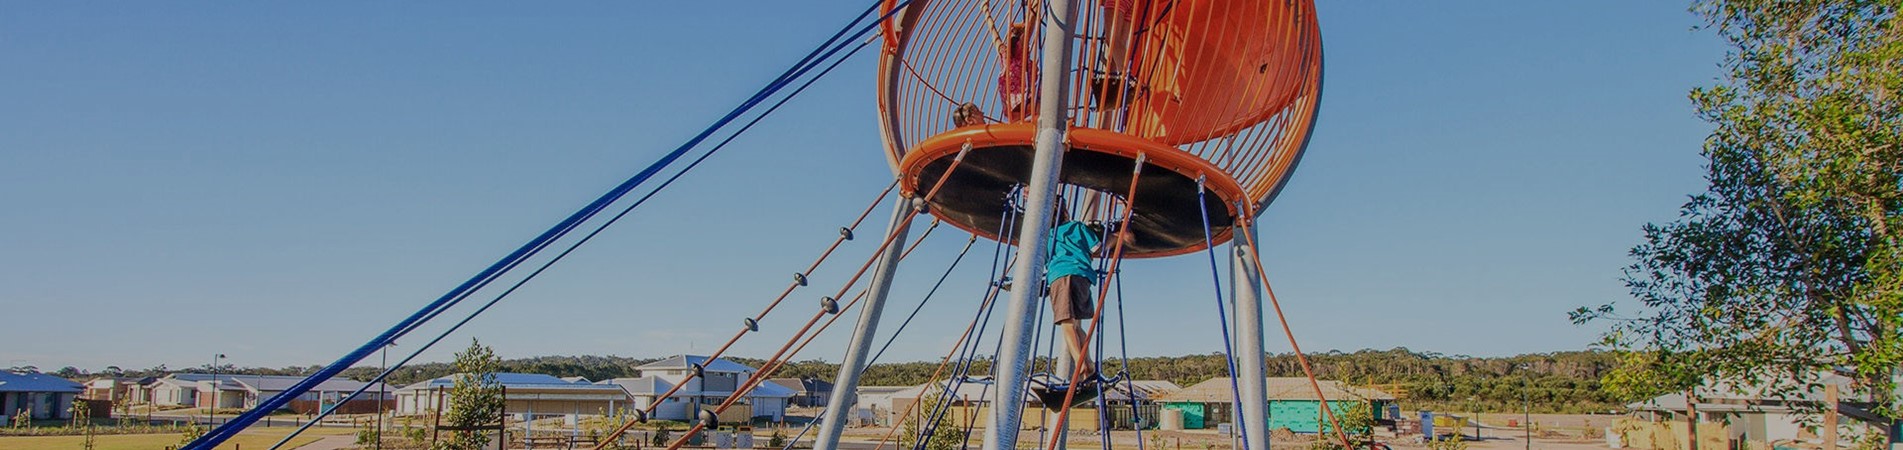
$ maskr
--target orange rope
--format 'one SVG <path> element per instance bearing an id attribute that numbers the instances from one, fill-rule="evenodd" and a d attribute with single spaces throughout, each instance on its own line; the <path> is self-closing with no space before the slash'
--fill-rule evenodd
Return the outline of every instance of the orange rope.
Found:
<path id="1" fill-rule="evenodd" d="M 866 270 L 884 254 L 883 250 L 893 242 L 903 230 L 906 230 L 918 215 L 915 209 L 912 215 L 907 213 L 876 248 L 880 249 L 869 258 L 833 298 L 841 297 L 862 277 Z M 795 343 L 799 341 L 827 312 L 823 310 L 816 312 L 782 347 L 771 356 L 763 366 L 774 366 Z M 741 389 L 736 390 L 713 410 L 716 415 L 723 412 L 738 400 L 742 394 L 748 392 L 766 379 L 770 371 L 762 370 L 756 372 Z M 919 207 L 927 204 L 940 190 L 954 172 L 961 164 L 964 157 L 970 151 L 968 146 L 956 156 L 936 183 L 918 202 Z M 705 423 L 697 421 L 687 432 L 668 446 L 666 450 L 678 450 L 689 439 L 705 427 Z M 596 450 L 603 450 L 618 434 L 596 446 Z"/>
<path id="2" fill-rule="evenodd" d="M 1264 266 L 1262 265 L 1259 248 L 1252 232 L 1244 234 L 1253 259 L 1255 272 L 1261 280 L 1264 290 L 1287 337 L 1301 367 L 1321 403 L 1323 413 L 1331 423 L 1344 448 L 1353 448 L 1344 430 L 1333 413 L 1308 361 L 1298 344 L 1274 292 L 1267 280 Z M 1249 206 L 1245 220 L 1250 230 L 1254 229 L 1253 219 L 1256 215 L 1253 206 Z"/>
<path id="3" fill-rule="evenodd" d="M 754 318 L 755 322 L 762 320 L 782 302 L 793 291 L 802 284 L 801 280 L 810 275 L 831 255 L 846 238 L 846 234 L 841 234 L 820 256 L 801 273 L 799 278 L 794 281 Z M 846 229 L 856 229 L 869 215 L 892 191 L 898 185 L 896 180 L 884 189 L 879 195 Z M 698 376 L 698 373 L 690 373 L 688 377 L 659 396 L 646 408 L 642 410 L 642 415 L 652 415 L 664 399 L 670 398 L 686 385 L 686 381 Z M 604 450 L 607 442 L 611 442 L 622 436 L 636 424 L 636 420 L 631 419 L 621 425 L 597 446 L 596 450 Z M 718 358 L 750 330 L 743 328 L 707 357 L 709 361 Z"/>
<path id="4" fill-rule="evenodd" d="M 977 325 L 975 321 L 970 324 L 952 346 L 932 375 L 928 378 L 925 389 L 936 383 L 939 377 L 960 348 L 972 336 Z M 983 302 L 979 305 L 980 309 L 986 308 L 994 301 L 1000 286 L 994 285 L 988 289 Z M 900 427 L 895 424 L 893 428 L 889 430 L 879 442 L 875 450 L 883 450 L 885 443 L 889 441 Z M 920 402 L 915 400 L 900 416 L 908 416 Z M 1007 259 L 1007 267 L 1015 260 L 1015 256 Z M 949 392 L 949 385 L 945 391 Z M 922 396 L 924 391 L 920 390 Z"/>

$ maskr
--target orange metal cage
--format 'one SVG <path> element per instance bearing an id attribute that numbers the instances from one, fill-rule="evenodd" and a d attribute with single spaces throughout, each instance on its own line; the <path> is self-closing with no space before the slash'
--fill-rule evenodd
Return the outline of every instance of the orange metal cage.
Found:
<path id="1" fill-rule="evenodd" d="M 1312 0 L 1080 0 L 1073 61 L 1068 62 L 1070 141 L 1062 180 L 1072 185 L 1120 195 L 1139 153 L 1147 160 L 1135 205 L 1133 256 L 1163 256 L 1202 249 L 1203 239 L 1193 183 L 1186 191 L 1181 182 L 1200 180 L 1213 193 L 1206 198 L 1211 227 L 1233 224 L 1241 211 L 1260 211 L 1281 189 L 1300 157 L 1312 125 L 1321 88 L 1321 47 Z M 968 231 L 995 238 L 997 218 L 1016 173 L 1027 172 L 1035 119 L 1036 73 L 1021 73 L 1039 66 L 1041 39 L 1029 39 L 1040 31 L 1041 2 L 997 0 L 916 0 L 886 25 L 886 43 L 880 64 L 879 103 L 888 160 L 909 190 L 931 185 L 960 148 L 970 144 L 972 152 L 932 204 L 934 214 Z M 1227 227 L 1213 231 L 1215 243 L 1227 241 Z M 983 180 L 959 178 L 968 170 Z"/>

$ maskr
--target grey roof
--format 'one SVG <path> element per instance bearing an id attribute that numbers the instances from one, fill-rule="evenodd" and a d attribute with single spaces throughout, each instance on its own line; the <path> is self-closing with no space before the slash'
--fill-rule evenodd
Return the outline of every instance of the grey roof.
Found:
<path id="1" fill-rule="evenodd" d="M 586 390 L 609 390 L 622 391 L 620 386 L 572 382 L 546 374 L 516 373 L 495 373 L 497 382 L 503 386 L 517 388 L 552 388 Z M 399 390 L 424 389 L 438 387 L 448 387 L 453 386 L 455 378 L 459 375 L 451 375 L 405 386 Z"/>
<path id="2" fill-rule="evenodd" d="M 278 392 L 286 390 L 307 377 L 301 376 L 222 374 L 215 375 L 219 390 L 253 390 L 261 392 Z M 196 387 L 199 382 L 215 380 L 213 374 L 189 373 L 178 373 L 159 379 L 157 382 L 186 387 Z M 313 386 L 312 391 L 325 392 L 352 391 L 369 383 L 346 379 L 334 378 Z M 371 390 L 377 389 L 372 385 Z"/>
<path id="3" fill-rule="evenodd" d="M 43 392 L 76 393 L 85 391 L 81 384 L 55 376 L 37 372 L 24 372 L 0 371 L 0 392 Z"/>
<path id="4" fill-rule="evenodd" d="M 754 372 L 754 368 L 728 360 L 724 358 L 717 359 L 709 363 L 707 357 L 698 355 L 676 355 L 666 359 L 638 366 L 638 370 L 651 370 L 686 369 L 695 364 L 702 364 L 706 370 L 717 372 Z"/>
<path id="5" fill-rule="evenodd" d="M 672 383 L 654 376 L 646 376 L 637 378 L 617 378 L 600 381 L 595 384 L 614 385 L 619 386 L 631 395 L 639 396 L 648 395 L 657 395 L 665 392 L 673 387 Z"/>
<path id="6" fill-rule="evenodd" d="M 833 385 L 833 383 L 822 380 L 810 378 L 774 378 L 767 381 L 795 391 L 801 393 L 807 393 L 830 392 Z"/>
<path id="7" fill-rule="evenodd" d="M 891 394 L 892 398 L 905 399 L 918 399 L 924 394 L 936 396 L 943 395 L 953 398 L 966 401 L 991 401 L 995 395 L 991 387 L 993 380 L 969 380 L 957 384 L 956 389 L 951 392 L 946 392 L 949 381 L 942 381 L 909 387 Z M 1036 404 L 1040 402 L 1030 390 L 1026 390 L 1023 395 L 1023 401 L 1027 403 Z"/>
<path id="8" fill-rule="evenodd" d="M 234 382 L 247 390 L 254 390 L 262 392 L 278 392 L 287 390 L 294 385 L 304 379 L 303 377 L 274 377 L 270 376 L 260 377 L 244 375 L 231 377 L 230 381 Z M 368 391 L 375 391 L 377 387 L 368 383 L 345 379 L 333 378 L 314 385 L 310 390 L 320 392 L 348 392 L 370 385 Z"/>
<path id="9" fill-rule="evenodd" d="M 646 376 L 637 378 L 618 378 L 601 381 L 596 384 L 603 385 L 617 386 L 634 396 L 653 396 L 665 393 L 675 385 L 670 382 L 655 376 Z M 796 395 L 795 391 L 771 382 L 759 384 L 746 397 L 766 397 L 789 398 Z M 688 391 L 684 390 L 676 392 L 673 396 L 691 396 L 706 395 L 708 391 Z M 730 394 L 730 391 L 712 391 L 711 393 L 718 395 Z"/>
<path id="10" fill-rule="evenodd" d="M 1181 390 L 1181 386 L 1166 380 L 1132 380 L 1134 381 L 1114 383 L 1103 388 L 1105 400 L 1113 401 L 1140 401 L 1149 400 Z"/>

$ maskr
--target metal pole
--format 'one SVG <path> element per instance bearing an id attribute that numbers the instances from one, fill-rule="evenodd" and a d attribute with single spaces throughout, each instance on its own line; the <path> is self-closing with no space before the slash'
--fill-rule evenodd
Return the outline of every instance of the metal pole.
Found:
<path id="1" fill-rule="evenodd" d="M 210 426 L 216 426 L 216 410 L 218 406 L 219 394 L 220 391 L 218 378 L 220 373 L 219 363 L 226 356 L 221 353 L 215 355 L 212 367 L 211 392 L 212 397 L 209 404 L 207 424 Z"/>
<path id="2" fill-rule="evenodd" d="M 1243 448 L 1249 450 L 1269 450 L 1267 425 L 1268 415 L 1266 393 L 1265 358 L 1261 295 L 1261 272 L 1253 263 L 1253 258 L 1245 244 L 1245 236 L 1253 239 L 1254 228 L 1240 223 L 1233 229 L 1231 266 L 1232 270 L 1231 286 L 1237 332 L 1235 336 L 1239 398 L 1240 425 L 1246 438 Z M 1323 408 L 1331 407 L 1324 402 Z"/>
<path id="3" fill-rule="evenodd" d="M 869 282 L 870 287 L 848 347 L 848 352 L 841 364 L 826 408 L 823 412 L 819 432 L 813 448 L 820 450 L 836 450 L 855 401 L 856 392 L 892 281 L 909 229 L 906 219 L 915 213 L 915 200 L 901 197 L 895 202 L 892 216 L 888 227 L 889 243 L 881 252 L 876 269 Z"/>
<path id="4" fill-rule="evenodd" d="M 1025 211 L 1016 240 L 1020 253 L 1011 272 L 1011 280 L 1016 287 L 1011 291 L 1002 338 L 1003 345 L 996 359 L 993 413 L 987 420 L 986 439 L 982 450 L 1015 450 L 1022 412 L 1020 408 L 1029 374 L 1026 358 L 1032 353 L 1030 331 L 1035 327 L 1032 304 L 1037 298 L 1043 284 L 1040 272 L 1047 256 L 1046 240 L 1064 154 L 1068 119 L 1068 79 L 1076 15 L 1075 9 L 1069 0 L 1048 0 L 1043 18 L 1043 56 L 1040 73 L 1040 99 L 1037 136 L 1029 179 L 1024 191 Z"/>
<path id="5" fill-rule="evenodd" d="M 381 443 L 383 441 L 384 425 L 384 408 L 385 394 L 387 385 L 380 384 L 377 399 L 377 409 L 378 415 L 377 422 L 375 450 L 382 450 Z M 394 345 L 394 341 L 382 347 L 381 356 L 382 360 L 380 366 L 379 373 L 387 372 L 387 351 L 390 345 Z"/>

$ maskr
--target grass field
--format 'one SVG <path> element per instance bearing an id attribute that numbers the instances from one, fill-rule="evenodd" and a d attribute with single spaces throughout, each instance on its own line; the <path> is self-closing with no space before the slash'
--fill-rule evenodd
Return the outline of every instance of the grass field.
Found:
<path id="1" fill-rule="evenodd" d="M 134 435 L 103 435 L 95 437 L 95 450 L 161 450 L 179 443 L 181 434 L 138 434 Z M 83 448 L 84 436 L 49 436 L 45 437 L 0 437 L 0 449 L 13 450 L 69 450 Z M 266 449 L 294 429 L 289 427 L 276 427 L 246 430 L 217 448 L 219 449 Z M 294 448 L 326 436 L 353 433 L 352 429 L 325 429 L 313 428 L 292 441 L 286 448 Z"/>

